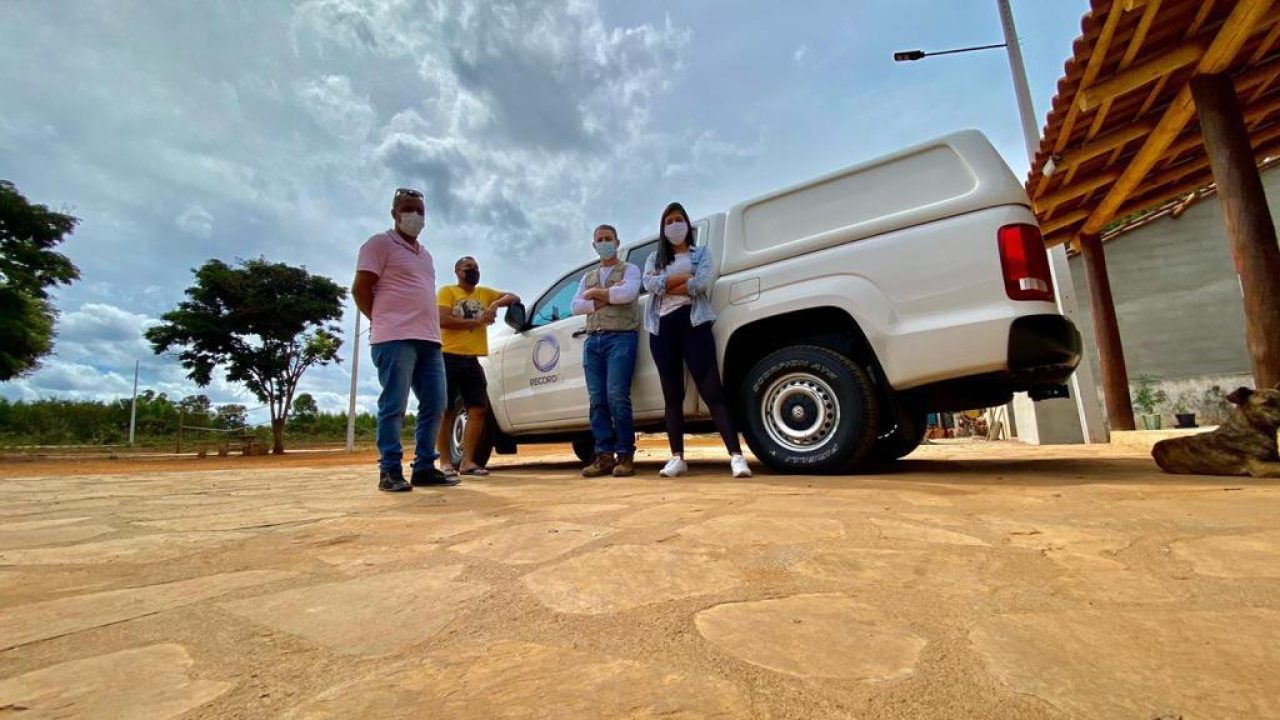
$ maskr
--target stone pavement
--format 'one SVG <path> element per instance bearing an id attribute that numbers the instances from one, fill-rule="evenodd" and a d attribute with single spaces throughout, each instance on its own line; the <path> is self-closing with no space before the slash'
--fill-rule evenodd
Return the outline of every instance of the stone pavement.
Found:
<path id="1" fill-rule="evenodd" d="M 1280 482 L 1161 476 L 1147 458 L 1117 450 L 981 445 L 927 447 L 884 475 L 729 479 L 723 462 L 696 462 L 688 479 L 660 480 L 651 461 L 632 479 L 581 480 L 569 463 L 497 464 L 494 475 L 457 488 L 378 495 L 369 467 L 219 469 L 212 459 L 204 471 L 0 478 L 0 718 L 918 718 L 1280 718 L 1280 586 Z"/>

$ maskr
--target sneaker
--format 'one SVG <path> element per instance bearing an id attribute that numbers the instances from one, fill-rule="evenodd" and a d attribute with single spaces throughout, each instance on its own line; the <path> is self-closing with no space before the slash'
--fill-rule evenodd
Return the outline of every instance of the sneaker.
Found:
<path id="1" fill-rule="evenodd" d="M 378 490 L 386 492 L 404 492 L 411 491 L 412 487 L 405 480 L 401 469 L 397 467 L 393 469 L 387 469 L 381 470 L 379 479 Z"/>
<path id="2" fill-rule="evenodd" d="M 733 477 L 738 478 L 748 478 L 752 477 L 752 473 L 744 456 L 740 454 L 731 455 L 731 468 Z"/>
<path id="3" fill-rule="evenodd" d="M 675 456 L 668 461 L 660 471 L 660 476 L 667 477 L 676 477 L 684 475 L 688 469 L 687 465 L 683 458 L 679 456 Z"/>
<path id="4" fill-rule="evenodd" d="M 634 456 L 631 454 L 619 454 L 617 457 L 617 463 L 611 472 L 614 477 L 629 477 L 634 475 Z"/>
<path id="5" fill-rule="evenodd" d="M 597 453 L 593 462 L 582 470 L 581 475 L 588 478 L 598 477 L 610 474 L 613 470 L 616 464 L 614 458 L 611 454 L 603 453 Z"/>
<path id="6" fill-rule="evenodd" d="M 419 469 L 414 469 L 411 476 L 411 484 L 416 487 L 433 486 L 457 486 L 461 481 L 455 476 L 447 476 L 445 473 L 433 466 Z"/>

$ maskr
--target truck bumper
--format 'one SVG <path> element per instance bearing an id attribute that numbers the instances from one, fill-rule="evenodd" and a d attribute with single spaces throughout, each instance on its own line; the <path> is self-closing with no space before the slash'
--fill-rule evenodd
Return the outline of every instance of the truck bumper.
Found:
<path id="1" fill-rule="evenodd" d="M 1081 336 L 1073 324 L 1063 316 L 1055 314 L 1037 314 L 1015 317 L 1008 327 L 1006 366 L 1000 370 L 951 379 L 903 391 L 908 403 L 934 411 L 958 411 L 1007 404 L 1016 392 L 1028 392 L 1034 400 L 1065 396 L 1065 384 L 1080 362 L 1082 351 Z"/>
<path id="2" fill-rule="evenodd" d="M 1080 362 L 1082 351 L 1081 335 L 1072 322 L 1063 316 L 1055 314 L 1044 314 L 1018 317 L 1013 322 L 1009 331 L 1008 354 L 1008 370 L 1012 384 L 1020 389 L 1034 386 L 1060 384 L 1067 380 Z"/>

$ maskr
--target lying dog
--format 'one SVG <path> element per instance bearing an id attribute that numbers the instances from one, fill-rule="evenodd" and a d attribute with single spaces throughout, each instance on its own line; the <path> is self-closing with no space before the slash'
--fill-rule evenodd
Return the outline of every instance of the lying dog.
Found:
<path id="1" fill-rule="evenodd" d="M 1154 446 L 1152 456 L 1161 469 L 1169 473 L 1215 475 L 1251 475 L 1255 477 L 1280 478 L 1280 457 L 1277 446 L 1277 430 L 1280 426 L 1280 383 L 1275 388 L 1255 391 L 1242 387 L 1230 394 L 1227 399 L 1238 406 L 1227 421 L 1211 433 L 1164 440 Z"/>

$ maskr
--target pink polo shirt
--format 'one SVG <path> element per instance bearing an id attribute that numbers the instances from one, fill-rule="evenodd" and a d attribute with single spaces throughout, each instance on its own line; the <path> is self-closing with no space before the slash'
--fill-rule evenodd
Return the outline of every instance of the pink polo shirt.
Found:
<path id="1" fill-rule="evenodd" d="M 374 273 L 379 277 L 373 288 L 373 303 L 369 337 L 370 344 L 395 340 L 414 339 L 441 343 L 441 336 L 433 260 L 429 252 L 419 243 L 416 247 L 407 242 L 392 229 L 369 238 L 361 247 L 358 256 L 357 270 Z"/>

